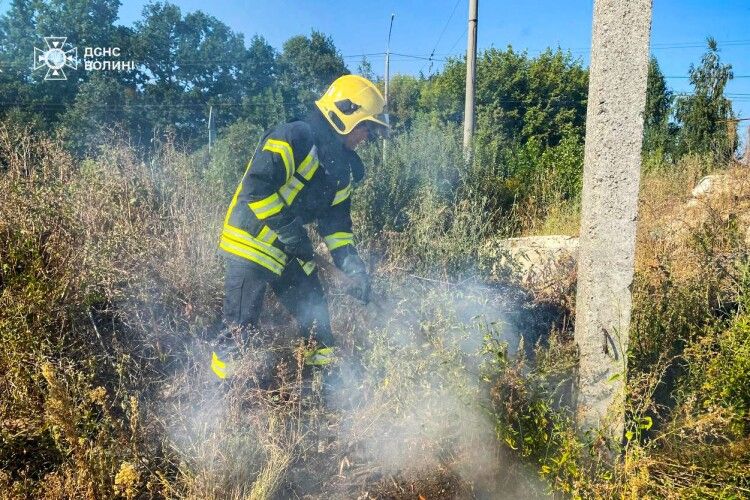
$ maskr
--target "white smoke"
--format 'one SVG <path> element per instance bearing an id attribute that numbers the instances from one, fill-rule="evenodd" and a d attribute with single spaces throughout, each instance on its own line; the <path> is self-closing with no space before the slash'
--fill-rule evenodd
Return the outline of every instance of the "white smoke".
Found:
<path id="1" fill-rule="evenodd" d="M 319 488 L 350 492 L 360 483 L 362 490 L 380 481 L 432 480 L 437 473 L 453 478 L 476 498 L 518 498 L 530 488 L 498 492 L 497 485 L 509 480 L 507 459 L 500 455 L 489 399 L 489 385 L 482 378 L 493 357 L 484 351 L 488 341 L 507 344 L 511 355 L 521 346 L 519 318 L 527 317 L 520 299 L 507 290 L 473 284 L 451 287 L 411 280 L 391 286 L 380 308 L 364 307 L 344 297 L 331 304 L 335 330 L 350 337 L 341 339 L 340 377 L 324 379 L 334 386 L 323 391 L 324 405 L 300 394 L 300 403 L 274 406 L 254 385 L 253 369 L 269 353 L 254 351 L 241 360 L 245 374 L 228 391 L 212 384 L 206 368 L 207 350 L 198 342 L 191 349 L 194 362 L 171 383 L 181 394 L 170 399 L 172 406 L 165 409 L 165 423 L 171 442 L 202 482 L 223 485 L 222 491 L 247 496 L 270 460 L 269 447 L 288 451 L 296 460 L 285 478 L 286 486 L 297 493 L 322 494 Z M 317 485 L 304 484 L 309 476 L 315 477 Z"/>
<path id="2" fill-rule="evenodd" d="M 517 319 L 522 315 L 520 302 L 509 291 L 473 284 L 458 286 L 412 283 L 389 290 L 389 298 L 377 313 L 380 326 L 367 332 L 369 346 L 362 356 L 361 366 L 354 368 L 355 363 L 344 358 L 341 379 L 328 403 L 342 414 L 337 437 L 340 452 L 350 462 L 364 462 L 372 472 L 371 477 L 412 477 L 428 476 L 435 471 L 446 470 L 471 488 L 475 495 L 498 498 L 496 488 L 506 470 L 499 453 L 493 420 L 489 410 L 489 387 L 482 377 L 492 359 L 484 350 L 489 341 L 495 345 L 504 343 L 513 354 L 521 347 Z"/>

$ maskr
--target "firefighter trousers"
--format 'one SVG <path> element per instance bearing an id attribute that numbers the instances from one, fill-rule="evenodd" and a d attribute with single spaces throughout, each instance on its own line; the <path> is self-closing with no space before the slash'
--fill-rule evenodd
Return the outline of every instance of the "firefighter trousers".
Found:
<path id="1" fill-rule="evenodd" d="M 266 289 L 269 284 L 280 302 L 297 321 L 305 337 L 309 336 L 311 332 L 319 345 L 330 347 L 334 345 L 329 316 L 327 301 L 316 271 L 307 275 L 295 261 L 288 264 L 280 276 L 276 275 L 249 263 L 232 258 L 226 258 L 225 295 L 223 307 L 223 317 L 225 326 L 257 329 Z"/>

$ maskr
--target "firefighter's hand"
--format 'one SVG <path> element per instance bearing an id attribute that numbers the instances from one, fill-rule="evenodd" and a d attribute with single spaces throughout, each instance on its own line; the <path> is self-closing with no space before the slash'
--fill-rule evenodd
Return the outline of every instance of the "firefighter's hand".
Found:
<path id="1" fill-rule="evenodd" d="M 360 272 L 349 276 L 351 283 L 347 289 L 347 293 L 356 299 L 359 300 L 365 304 L 368 304 L 370 300 L 371 282 L 369 275 L 365 272 Z"/>
<path id="2" fill-rule="evenodd" d="M 351 283 L 346 290 L 347 294 L 365 303 L 369 303 L 370 297 L 371 281 L 364 264 L 357 254 L 352 254 L 346 256 L 342 263 L 341 269 L 349 278 Z"/>
<path id="3" fill-rule="evenodd" d="M 274 230 L 278 235 L 279 240 L 284 246 L 285 252 L 305 262 L 313 260 L 314 256 L 312 245 L 300 220 L 296 219 L 286 226 Z"/>
<path id="4" fill-rule="evenodd" d="M 314 252 L 309 239 L 305 234 L 305 237 L 291 243 L 284 243 L 286 252 L 292 256 L 297 258 L 304 262 L 311 262 L 314 258 Z"/>

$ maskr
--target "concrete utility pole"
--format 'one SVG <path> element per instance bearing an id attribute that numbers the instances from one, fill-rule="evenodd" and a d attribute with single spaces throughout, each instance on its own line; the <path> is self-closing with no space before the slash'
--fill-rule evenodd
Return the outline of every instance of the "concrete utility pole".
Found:
<path id="1" fill-rule="evenodd" d="M 746 166 L 750 167 L 750 126 L 749 124 L 746 130 L 747 134 L 747 135 L 745 143 L 744 162 Z"/>
<path id="2" fill-rule="evenodd" d="M 590 66 L 586 129 L 575 332 L 580 358 L 576 416 L 581 431 L 600 428 L 618 444 L 622 439 L 624 422 L 624 393 L 626 377 L 626 363 L 631 315 L 631 286 L 633 281 L 636 225 L 641 161 L 641 149 L 649 58 L 652 0 L 594 0 L 593 35 Z"/>
<path id="3" fill-rule="evenodd" d="M 463 145 L 465 158 L 468 163 L 471 159 L 472 153 L 472 142 L 475 125 L 475 116 L 474 118 L 475 103 L 476 65 L 478 10 L 478 0 L 469 0 L 468 30 L 467 43 L 466 70 L 465 111 L 464 134 Z"/>
<path id="4" fill-rule="evenodd" d="M 212 139 L 213 139 L 212 135 L 213 129 L 212 131 L 213 119 L 212 106 L 209 107 L 208 128 L 208 150 L 209 154 L 211 153 L 212 143 Z"/>
<path id="5" fill-rule="evenodd" d="M 395 17 L 395 13 L 391 14 L 388 36 L 385 57 L 384 89 L 384 95 L 385 105 L 384 110 L 386 121 L 386 123 L 390 124 L 389 119 L 389 91 L 390 69 L 390 44 L 393 22 Z M 383 166 L 386 162 L 386 151 L 387 137 L 383 137 L 383 141 L 382 156 Z"/>

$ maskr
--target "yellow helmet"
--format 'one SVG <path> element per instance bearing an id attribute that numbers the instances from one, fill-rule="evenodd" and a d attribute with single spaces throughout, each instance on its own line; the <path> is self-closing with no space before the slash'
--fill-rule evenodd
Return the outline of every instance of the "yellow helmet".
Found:
<path id="1" fill-rule="evenodd" d="M 387 115 L 383 114 L 385 103 L 383 96 L 374 84 L 368 80 L 358 75 L 344 75 L 335 80 L 322 97 L 314 102 L 325 118 L 339 134 L 345 135 L 352 131 L 359 123 L 367 120 L 383 127 L 389 128 Z"/>

